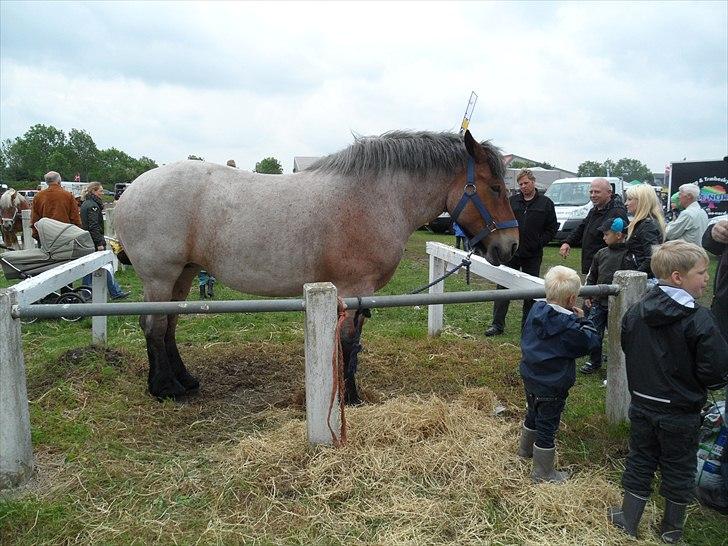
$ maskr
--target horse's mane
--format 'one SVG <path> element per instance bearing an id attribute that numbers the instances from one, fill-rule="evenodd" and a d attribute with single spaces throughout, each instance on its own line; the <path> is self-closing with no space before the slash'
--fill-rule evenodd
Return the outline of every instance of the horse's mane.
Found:
<path id="1" fill-rule="evenodd" d="M 0 208 L 7 209 L 27 202 L 26 198 L 21 194 L 17 193 L 17 190 L 13 189 L 7 189 L 0 197 Z M 13 197 L 17 195 L 17 202 L 15 206 L 13 203 Z"/>
<path id="2" fill-rule="evenodd" d="M 319 159 L 305 170 L 310 171 L 318 170 L 359 177 L 367 175 L 376 175 L 384 171 L 406 171 L 421 175 L 431 171 L 450 173 L 464 169 L 468 156 L 462 137 L 453 133 L 420 131 L 416 132 L 396 130 L 385 133 L 380 136 L 365 136 L 354 135 L 355 141 L 348 148 Z M 505 175 L 505 169 L 499 149 L 486 140 L 481 143 L 486 154 L 488 164 L 494 176 L 503 179 Z"/>

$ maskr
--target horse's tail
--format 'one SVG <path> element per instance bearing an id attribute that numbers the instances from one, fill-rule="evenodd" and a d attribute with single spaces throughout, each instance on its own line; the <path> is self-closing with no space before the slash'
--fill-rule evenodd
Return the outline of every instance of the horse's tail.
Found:
<path id="1" fill-rule="evenodd" d="M 129 260 L 128 256 L 125 251 L 125 250 L 122 249 L 116 256 L 120 263 L 124 264 L 125 265 L 132 265 L 130 260 Z"/>
<path id="2" fill-rule="evenodd" d="M 132 265 L 132 264 L 121 242 L 114 238 L 109 238 L 109 241 L 111 248 L 119 262 L 125 265 Z"/>

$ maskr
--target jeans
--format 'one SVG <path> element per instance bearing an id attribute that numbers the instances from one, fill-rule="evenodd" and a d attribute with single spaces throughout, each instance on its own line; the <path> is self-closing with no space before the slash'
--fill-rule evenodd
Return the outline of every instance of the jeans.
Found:
<path id="1" fill-rule="evenodd" d="M 600 345 L 590 353 L 590 361 L 594 367 L 600 367 L 602 364 L 602 343 L 608 319 L 608 307 L 599 303 L 593 301 L 587 317 L 593 324 L 600 338 Z"/>
<path id="2" fill-rule="evenodd" d="M 204 286 L 210 282 L 214 284 L 216 281 L 215 277 L 211 275 L 205 270 L 200 270 L 198 276 L 198 280 L 199 286 Z"/>
<path id="3" fill-rule="evenodd" d="M 687 503 L 691 501 L 695 486 L 696 458 L 698 447 L 700 420 L 700 413 L 662 413 L 646 407 L 631 404 L 629 409 L 630 429 L 629 449 L 622 484 L 625 490 L 645 498 L 649 497 L 653 478 L 658 466 L 662 475 L 660 494 L 667 499 L 677 503 Z"/>
<path id="4" fill-rule="evenodd" d="M 510 268 L 522 271 L 530 275 L 537 277 L 539 276 L 542 256 L 536 256 L 527 258 L 514 257 L 505 265 Z M 500 331 L 504 331 L 506 315 L 510 304 L 510 300 L 500 300 L 494 302 L 494 308 L 492 325 Z M 523 310 L 521 320 L 521 330 L 530 311 L 534 303 L 534 300 L 523 300 Z M 504 289 L 505 287 L 497 285 L 497 289 Z"/>
<path id="5" fill-rule="evenodd" d="M 561 396 L 554 396 L 548 397 L 538 396 L 526 390 L 526 394 L 527 410 L 524 422 L 525 427 L 536 431 L 536 437 L 535 444 L 542 449 L 550 449 L 555 447 L 555 436 L 559 426 L 561 415 L 565 406 L 566 399 L 568 392 Z"/>
<path id="6" fill-rule="evenodd" d="M 106 271 L 107 288 L 110 296 L 113 298 L 121 294 L 123 291 L 120 285 L 116 281 L 112 273 Z M 82 284 L 91 287 L 92 285 L 92 273 L 83 277 Z"/>

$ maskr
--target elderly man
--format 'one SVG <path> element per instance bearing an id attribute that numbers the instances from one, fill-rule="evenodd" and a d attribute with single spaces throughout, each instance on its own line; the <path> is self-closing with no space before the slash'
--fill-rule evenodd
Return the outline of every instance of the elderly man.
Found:
<path id="1" fill-rule="evenodd" d="M 61 177 L 58 172 L 50 171 L 43 177 L 48 187 L 37 194 L 33 200 L 31 216 L 32 234 L 35 239 L 39 238 L 38 233 L 35 226 L 36 222 L 42 218 L 50 218 L 61 222 L 73 224 L 79 227 L 82 227 L 78 203 L 73 195 L 61 187 Z"/>
<path id="2" fill-rule="evenodd" d="M 593 205 L 586 217 L 581 223 L 567 238 L 560 248 L 559 252 L 563 258 L 568 257 L 572 245 L 580 243 L 582 248 L 581 261 L 581 269 L 583 274 L 588 273 L 594 256 L 598 250 L 607 246 L 603 239 L 603 233 L 598 229 L 610 218 L 621 218 L 627 224 L 627 212 L 620 196 L 613 195 L 612 188 L 609 182 L 603 178 L 596 178 L 591 182 L 590 191 L 590 199 Z"/>
<path id="3" fill-rule="evenodd" d="M 519 225 L 519 245 L 517 251 L 507 266 L 536 277 L 540 276 L 540 268 L 543 257 L 543 247 L 554 237 L 558 226 L 554 204 L 549 198 L 539 192 L 535 186 L 535 177 L 530 170 L 524 169 L 516 176 L 520 192 L 510 198 L 510 204 Z M 505 320 L 509 304 L 508 300 L 494 302 L 494 311 L 492 324 L 485 332 L 485 336 L 493 336 L 502 334 L 505 326 Z M 521 322 L 521 330 L 530 310 L 535 300 L 524 300 Z"/>
<path id="4" fill-rule="evenodd" d="M 697 200 L 700 193 L 700 187 L 693 183 L 684 184 L 679 187 L 679 201 L 683 210 L 678 217 L 667 225 L 665 237 L 666 241 L 671 240 L 682 239 L 700 246 L 709 222 L 708 215 L 700 206 Z"/>

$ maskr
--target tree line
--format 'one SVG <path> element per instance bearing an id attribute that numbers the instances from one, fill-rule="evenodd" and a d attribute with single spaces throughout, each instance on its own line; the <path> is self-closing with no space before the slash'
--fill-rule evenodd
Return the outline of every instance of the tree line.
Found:
<path id="1" fill-rule="evenodd" d="M 35 124 L 21 137 L 17 137 L 13 140 L 7 139 L 0 144 L 0 178 L 4 181 L 23 181 L 36 182 L 43 179 L 43 175 L 49 171 L 58 171 L 63 180 L 73 180 L 77 173 L 83 182 L 98 180 L 108 183 L 129 182 L 144 172 L 158 166 L 154 160 L 144 156 L 137 159 L 120 150 L 113 148 L 99 150 L 89 133 L 83 130 L 71 129 L 67 136 L 62 130 L 41 124 Z"/>
<path id="2" fill-rule="evenodd" d="M 615 162 L 608 158 L 602 163 L 595 161 L 586 161 L 580 164 L 578 168 L 577 176 L 582 177 L 618 177 L 628 182 L 635 180 L 651 183 L 654 181 L 654 176 L 647 166 L 637 159 L 624 158 Z"/>

